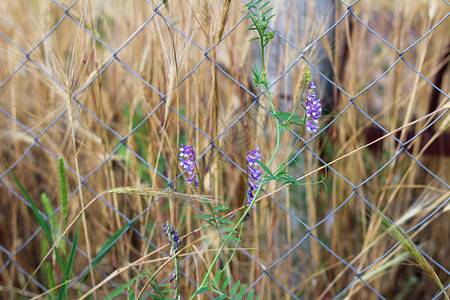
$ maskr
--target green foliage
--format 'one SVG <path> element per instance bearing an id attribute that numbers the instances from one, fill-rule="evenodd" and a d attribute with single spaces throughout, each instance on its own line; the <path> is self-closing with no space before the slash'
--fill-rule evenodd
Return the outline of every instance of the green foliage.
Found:
<path id="1" fill-rule="evenodd" d="M 207 214 L 196 216 L 194 218 L 202 221 L 210 225 L 214 228 L 219 232 L 220 232 L 222 227 L 227 224 L 233 224 L 233 222 L 227 219 L 220 217 L 215 214 L 225 212 L 229 210 L 229 207 L 225 206 L 221 206 L 213 207 L 209 204 L 209 206 L 211 214 Z"/>
<path id="2" fill-rule="evenodd" d="M 173 293 L 175 291 L 172 289 L 168 289 L 166 288 L 170 286 L 168 283 L 159 285 L 156 278 L 155 276 L 150 283 L 151 286 L 155 292 L 148 296 L 156 300 L 161 300 L 168 299 L 165 294 Z"/>
<path id="3" fill-rule="evenodd" d="M 249 8 L 248 16 L 247 18 L 251 19 L 253 23 L 247 30 L 253 31 L 251 30 L 257 31 L 259 36 L 255 38 L 250 39 L 250 41 L 259 40 L 263 48 L 274 38 L 274 32 L 270 31 L 269 33 L 267 30 L 269 26 L 269 20 L 273 18 L 275 15 L 271 13 L 274 7 L 269 8 L 267 7 L 270 1 L 266 1 L 264 4 L 264 0 L 259 0 L 250 2 L 243 7 Z"/>
<path id="4" fill-rule="evenodd" d="M 60 288 L 59 292 L 58 299 L 68 299 L 67 289 L 68 287 L 67 283 L 70 279 L 70 278 L 74 264 L 79 231 L 77 226 L 70 253 L 66 261 L 60 251 L 59 247 L 56 244 L 54 252 L 56 259 L 62 271 L 63 275 L 63 283 Z M 22 193 L 29 203 L 32 209 L 35 218 L 41 228 L 45 234 L 47 238 L 50 245 L 54 246 L 53 234 L 50 226 L 47 220 L 43 218 L 32 199 L 21 184 L 13 172 L 8 166 L 9 170 L 15 181 Z M 67 196 L 66 184 L 61 179 L 62 176 L 60 176 L 60 182 L 61 192 L 63 189 Z M 54 285 L 54 276 L 53 271 L 49 272 L 49 279 L 50 285 Z M 43 200 L 47 209 L 52 210 L 48 200 L 44 195 Z M 63 175 L 65 179 L 64 167 L 60 171 L 60 175 Z"/>
<path id="5" fill-rule="evenodd" d="M 254 76 L 253 82 L 254 81 L 256 87 L 260 86 L 258 85 L 264 85 L 262 86 L 268 85 L 268 81 L 266 71 L 264 71 L 261 73 L 258 68 L 256 64 L 255 67 L 252 71 Z"/>
<path id="6" fill-rule="evenodd" d="M 259 41 L 262 52 L 262 71 L 260 72 L 257 66 L 252 70 L 254 76 L 254 80 L 255 86 L 263 85 L 267 90 L 268 84 L 268 79 L 265 67 L 264 54 L 264 50 L 268 43 L 273 39 L 275 35 L 273 31 L 268 31 L 269 22 L 275 15 L 270 13 L 274 8 L 267 8 L 270 1 L 263 3 L 263 0 L 253 1 L 244 6 L 249 9 L 248 13 L 247 18 L 251 19 L 253 24 L 247 29 L 250 31 L 257 31 L 258 35 L 257 37 L 250 39 L 250 41 Z"/>
<path id="7" fill-rule="evenodd" d="M 44 262 L 41 271 L 42 277 L 43 277 L 45 281 L 43 282 L 47 282 L 49 290 L 52 290 L 50 294 L 49 295 L 52 300 L 56 297 L 56 292 L 54 289 L 55 285 L 56 286 L 55 282 L 55 278 L 52 264 L 49 262 Z M 42 240 L 40 247 L 41 253 L 41 257 L 45 257 L 49 249 L 49 244 L 47 240 Z"/>
<path id="8" fill-rule="evenodd" d="M 325 182 L 326 174 L 321 176 L 321 177 L 318 181 L 309 183 L 303 183 L 299 182 L 296 178 L 290 175 L 289 174 L 287 170 L 288 166 L 284 163 L 282 163 L 280 167 L 273 173 L 269 170 L 268 166 L 267 166 L 259 160 L 256 160 L 261 167 L 263 168 L 266 173 L 265 177 L 264 178 L 261 183 L 262 185 L 266 183 L 267 182 L 275 180 L 276 181 L 280 182 L 284 185 L 285 184 L 306 185 L 313 184 L 317 184 L 321 183 L 325 185 L 326 188 Z M 325 170 L 326 172 L 326 167 Z"/>
<path id="9" fill-rule="evenodd" d="M 126 283 L 120 286 L 109 295 L 105 298 L 105 300 L 109 300 L 113 299 L 121 294 L 124 290 L 128 288 L 129 290 L 129 296 L 134 295 L 134 293 L 131 289 L 131 284 L 137 279 L 141 277 L 142 277 L 142 275 L 138 275 L 130 280 Z"/>
<path id="10" fill-rule="evenodd" d="M 211 209 L 209 214 L 197 217 L 199 219 L 216 228 L 220 234 L 220 230 L 227 234 L 221 235 L 222 239 L 221 246 L 208 269 L 202 281 L 192 299 L 197 295 L 210 291 L 219 295 L 214 299 L 242 299 L 245 293 L 246 287 L 244 283 L 241 287 L 239 280 L 231 289 L 232 277 L 221 279 L 233 257 L 240 241 L 240 237 L 244 223 L 244 219 L 255 202 L 262 187 L 266 182 L 273 180 L 288 184 L 303 185 L 297 179 L 288 174 L 286 161 L 299 141 L 306 121 L 306 116 L 303 118 L 295 113 L 298 106 L 303 95 L 306 85 L 304 84 L 300 98 L 292 112 L 279 112 L 275 108 L 269 87 L 265 61 L 265 48 L 274 36 L 274 32 L 269 30 L 269 20 L 275 16 L 272 13 L 273 8 L 269 8 L 270 1 L 259 0 L 251 2 L 244 6 L 249 9 L 248 16 L 252 23 L 248 30 L 253 31 L 257 31 L 258 36 L 249 41 L 259 41 L 261 52 L 261 62 L 262 68 L 261 72 L 256 64 L 252 71 L 254 78 L 254 82 L 256 86 L 262 85 L 265 89 L 272 109 L 271 113 L 275 117 L 277 133 L 277 144 L 270 160 L 267 165 L 258 160 L 256 160 L 264 171 L 263 177 L 253 197 L 252 203 L 248 204 L 243 212 L 239 220 L 227 231 L 225 225 L 230 224 L 222 218 L 214 215 L 219 209 Z M 279 168 L 275 171 L 271 171 L 271 165 L 278 151 L 280 144 L 280 135 L 285 129 L 291 130 L 290 125 L 301 126 L 302 130 L 296 143 L 289 154 Z M 213 280 L 209 280 L 210 275 L 224 247 L 229 242 L 233 242 L 236 246 L 227 263 L 219 271 Z M 251 290 L 246 299 L 252 299 L 255 291 Z M 311 77 L 308 71 L 305 76 L 305 82 L 310 81 Z M 238 237 L 233 236 L 240 225 L 241 227 Z M 324 177 L 317 183 L 324 182 Z M 225 292 L 229 289 L 229 293 Z"/>
<path id="11" fill-rule="evenodd" d="M 286 128 L 290 128 L 290 125 L 294 125 L 303 126 L 305 121 L 304 117 L 301 117 L 293 113 L 287 112 L 282 112 L 270 111 L 273 115 L 280 123 L 282 127 Z"/>
<path id="12" fill-rule="evenodd" d="M 95 268 L 105 257 L 110 251 L 115 244 L 119 241 L 121 237 L 137 220 L 137 218 L 135 218 L 125 225 L 110 237 L 107 240 L 100 249 L 96 257 L 91 261 L 92 268 Z M 82 281 L 80 282 L 84 283 L 87 279 L 91 271 L 92 270 L 88 270 L 86 274 L 84 275 Z"/>
<path id="13" fill-rule="evenodd" d="M 234 256 L 238 246 L 242 232 L 243 226 L 242 222 L 241 225 L 238 237 L 231 236 L 237 231 L 233 230 L 229 234 L 224 236 L 224 242 L 221 249 L 223 249 L 223 245 L 228 241 L 235 242 L 235 246 L 228 260 L 212 280 L 208 281 L 207 279 L 210 273 L 205 274 L 204 280 L 195 293 L 191 298 L 192 299 L 197 295 L 210 291 L 219 295 L 213 299 L 242 299 L 245 292 L 246 284 L 241 286 L 239 281 L 235 283 L 232 288 L 231 286 L 234 281 L 232 277 L 223 277 L 222 275 L 226 273 L 226 271 Z M 255 290 L 250 290 L 248 299 L 252 299 Z M 238 290 L 241 291 L 236 295 Z M 255 298 L 259 300 L 259 297 Z M 229 291 L 227 294 L 227 289 Z"/>
<path id="14" fill-rule="evenodd" d="M 41 195 L 41 200 L 44 207 L 45 212 L 47 215 L 53 215 L 52 216 L 47 219 L 54 228 L 58 228 L 59 227 L 57 221 L 56 216 L 54 215 L 51 214 L 53 214 L 54 210 L 51 203 L 49 198 L 48 198 L 47 194 L 43 193 Z"/>
<path id="15" fill-rule="evenodd" d="M 54 213 L 54 209 L 49 198 L 48 197 L 44 192 L 42 195 L 41 193 L 41 200 L 44 207 L 45 214 L 51 216 L 47 219 L 50 224 L 55 230 L 55 232 L 53 232 L 53 238 L 57 237 L 56 234 L 57 233 L 61 232 L 66 229 L 61 230 L 56 216 Z M 63 254 L 66 255 L 66 245 L 65 240 L 60 240 L 59 245 L 60 249 Z M 48 241 L 43 241 L 44 243 Z"/>
<path id="16" fill-rule="evenodd" d="M 148 297 L 152 299 L 159 300 L 174 299 L 170 297 L 169 298 L 168 294 L 173 293 L 175 290 L 170 288 L 170 284 L 166 283 L 167 284 L 159 284 L 155 275 L 157 274 L 152 274 L 148 269 L 142 273 L 135 276 L 123 285 L 119 285 L 114 291 L 105 298 L 105 300 L 109 300 L 114 299 L 127 289 L 128 295 L 128 299 L 136 299 L 136 295 L 131 286 L 135 281 L 140 280 L 144 278 L 150 278 L 149 284 L 152 288 L 153 292 L 146 295 Z M 142 296 L 138 299 L 144 299 Z"/>
<path id="17" fill-rule="evenodd" d="M 264 170 L 268 175 L 273 176 L 274 176 L 273 174 L 266 165 L 259 160 L 257 159 L 255 159 L 258 163 Z"/>
<path id="18" fill-rule="evenodd" d="M 232 299 L 236 299 L 238 300 L 243 299 L 246 289 L 246 284 L 241 284 L 240 280 L 234 283 L 232 277 L 223 277 L 222 274 L 224 274 L 226 270 L 222 269 L 217 274 L 214 279 L 209 282 L 210 285 L 198 289 L 194 295 L 199 295 L 207 292 L 219 294 L 213 299 L 217 300 Z M 254 291 L 252 288 L 245 299 L 253 299 Z M 259 296 L 255 298 L 255 299 L 259 299 Z"/>
<path id="19" fill-rule="evenodd" d="M 64 228 L 65 231 L 67 224 L 67 210 L 68 198 L 66 178 L 65 170 L 64 166 L 64 162 L 62 158 L 58 158 L 58 166 L 60 185 L 60 190 L 63 220 Z"/>
<path id="20" fill-rule="evenodd" d="M 252 71 L 255 85 L 264 87 L 272 107 L 271 113 L 274 117 L 277 130 L 277 144 L 270 160 L 267 165 L 258 160 L 256 160 L 264 171 L 264 175 L 254 196 L 251 204 L 247 205 L 240 218 L 235 222 L 224 217 L 229 210 L 228 206 L 213 206 L 211 201 L 204 196 L 195 194 L 190 195 L 147 188 L 128 187 L 111 189 L 110 192 L 119 193 L 126 193 L 144 195 L 157 195 L 172 198 L 178 195 L 192 199 L 196 198 L 207 207 L 207 213 L 194 218 L 202 223 L 201 227 L 205 230 L 215 230 L 219 234 L 221 241 L 220 247 L 216 254 L 196 291 L 191 297 L 193 300 L 196 296 L 206 293 L 214 295 L 216 299 L 254 299 L 255 290 L 251 290 L 246 294 L 247 285 L 235 280 L 230 276 L 225 275 L 230 273 L 228 268 L 236 252 L 238 246 L 241 241 L 241 236 L 244 225 L 243 221 L 256 200 L 258 194 L 265 183 L 273 180 L 286 184 L 305 185 L 288 173 L 288 166 L 286 162 L 292 152 L 288 155 L 281 165 L 275 171 L 271 171 L 272 164 L 280 146 L 280 134 L 286 130 L 291 131 L 291 126 L 300 126 L 302 130 L 293 150 L 299 141 L 306 121 L 306 116 L 302 117 L 295 113 L 305 90 L 306 83 L 311 81 L 311 76 L 308 71 L 305 76 L 305 82 L 300 97 L 292 112 L 277 111 L 274 106 L 272 96 L 270 92 L 265 60 L 265 48 L 274 37 L 275 33 L 269 29 L 269 21 L 274 17 L 273 8 L 269 7 L 270 1 L 264 0 L 257 0 L 244 5 L 248 8 L 248 18 L 253 22 L 248 30 L 257 32 L 257 36 L 249 41 L 258 41 L 261 49 L 261 71 L 256 64 Z M 178 298 L 178 276 L 176 289 L 161 289 L 163 285 L 159 286 L 156 280 L 156 274 L 153 274 L 147 283 L 151 285 L 155 292 L 148 296 L 154 299 L 167 299 L 166 294 L 170 292 L 175 292 L 175 298 Z M 135 141 L 138 146 L 138 152 L 145 160 L 149 142 L 143 137 L 147 136 L 148 130 L 142 125 L 134 135 Z M 93 267 L 104 258 L 103 252 L 107 253 L 112 246 L 128 228 L 123 228 L 107 241 L 94 261 Z M 225 255 L 223 251 L 226 245 L 235 245 L 232 252 L 213 278 L 213 270 L 217 269 L 219 257 Z M 120 287 L 110 295 L 108 299 L 114 295 L 118 295 L 128 288 L 130 299 L 134 299 L 135 296 L 130 287 L 133 282 L 142 275 L 139 275 Z M 133 128 L 142 122 L 143 116 L 139 115 L 141 110 L 137 109 L 132 116 Z M 145 167 L 145 173 L 141 174 L 138 169 L 139 176 L 145 181 L 146 176 L 149 176 Z M 175 256 L 175 272 L 178 272 L 178 252 Z M 205 196 L 207 194 L 200 179 L 200 185 Z M 324 178 L 316 182 L 306 184 L 323 183 Z M 182 136 L 178 138 L 185 143 L 186 137 Z M 163 160 L 160 165 L 166 168 Z M 129 116 L 129 107 L 125 107 Z M 185 187 L 181 184 L 179 188 Z"/>

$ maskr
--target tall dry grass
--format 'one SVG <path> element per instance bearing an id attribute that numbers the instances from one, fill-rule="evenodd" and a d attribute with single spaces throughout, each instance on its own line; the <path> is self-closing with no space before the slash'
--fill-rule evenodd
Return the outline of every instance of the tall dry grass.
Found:
<path id="1" fill-rule="evenodd" d="M 69 168 L 68 179 L 73 195 L 69 202 L 69 221 L 98 193 L 117 186 L 146 185 L 164 190 L 168 184 L 161 175 L 173 180 L 180 172 L 176 165 L 179 142 L 194 144 L 199 157 L 209 147 L 211 142 L 253 103 L 251 95 L 225 75 L 223 71 L 254 93 L 250 69 L 257 54 L 250 42 L 247 19 L 226 35 L 243 17 L 243 4 L 238 1 L 191 1 L 179 3 L 169 1 L 155 13 L 155 8 L 144 1 L 79 1 L 69 12 L 74 19 L 116 51 L 123 46 L 116 56 L 68 17 L 41 43 L 44 37 L 64 15 L 64 10 L 51 1 L 9 1 L 0 6 L 0 32 L 26 51 L 40 43 L 23 66 L 0 89 L 1 156 L 11 165 L 18 161 L 13 170 L 41 209 L 40 196 L 45 192 L 58 207 L 58 175 L 56 157 L 63 157 Z M 438 92 L 401 59 L 382 79 L 354 99 L 329 83 L 316 72 L 312 72 L 330 116 L 321 125 L 332 123 L 323 133 L 305 145 L 302 141 L 296 151 L 302 151 L 290 168 L 293 176 L 300 177 L 344 155 L 360 149 L 329 167 L 326 173 L 326 185 L 290 186 L 259 202 L 243 233 L 242 251 L 235 257 L 228 271 L 237 280 L 252 284 L 262 299 L 281 299 L 290 297 L 276 282 L 301 299 L 332 299 L 354 282 L 341 296 L 353 299 L 377 299 L 376 295 L 331 251 L 351 264 L 363 280 L 388 299 L 430 299 L 439 292 L 438 286 L 400 244 L 384 256 L 397 242 L 388 232 L 371 204 L 407 231 L 420 223 L 409 235 L 412 241 L 444 268 L 449 270 L 449 220 L 448 187 L 426 170 L 423 166 L 445 182 L 450 178 L 448 153 L 443 150 L 448 142 L 448 113 L 405 147 L 415 159 L 406 154 L 391 136 L 370 147 L 359 149 L 383 134 L 372 120 L 390 132 L 448 104 L 448 97 Z M 189 233 L 200 225 L 194 218 L 204 206 L 197 202 L 190 204 L 178 199 L 105 194 L 85 211 L 79 247 L 90 258 L 94 257 L 104 242 L 130 219 L 149 208 L 105 258 L 88 281 L 72 288 L 73 297 L 89 290 L 119 268 L 144 256 L 166 243 L 161 227 L 168 218 L 182 233 Z M 307 61 L 318 67 L 350 96 L 355 96 L 387 70 L 400 56 L 349 14 L 327 35 L 303 54 Z M 270 156 L 275 146 L 276 135 L 268 114 L 256 104 L 226 133 L 214 142 L 215 148 L 210 149 L 198 163 L 208 193 L 234 209 L 243 204 L 246 186 L 245 174 L 222 155 L 221 150 L 239 166 L 245 169 L 245 152 L 259 145 L 264 159 Z M 5 251 L 0 251 L 0 266 L 8 265 L 0 272 L 1 298 L 15 298 L 30 279 L 24 273 L 33 274 L 45 254 L 41 248 L 42 232 L 28 242 L 38 227 L 27 205 L 11 191 L 16 189 L 12 178 L 7 175 L 1 178 L 0 245 L 14 255 L 12 264 Z M 401 51 L 419 39 L 448 13 L 450 7 L 442 1 L 360 1 L 351 10 L 367 25 Z M 346 12 L 347 8 L 337 1 L 331 5 L 309 2 L 272 1 L 276 14 L 273 27 L 301 50 L 320 36 Z M 448 23 L 447 19 L 401 57 L 446 93 L 450 92 Z M 220 242 L 212 233 L 200 233 L 185 239 L 191 257 L 182 265 L 181 295 L 193 293 Z M 274 87 L 276 105 L 286 111 L 294 107 L 305 72 L 312 68 L 301 58 Z M 273 82 L 296 61 L 299 52 L 276 36 L 268 52 L 270 78 Z M 4 82 L 26 58 L 15 45 L 0 37 L 0 82 Z M 397 136 L 403 143 L 425 128 L 435 117 L 430 117 L 399 132 Z M 157 263 L 142 263 L 120 274 L 113 279 L 122 284 Z M 287 154 L 296 139 L 285 132 L 280 153 Z M 444 286 L 449 285 L 450 275 L 438 266 L 431 264 Z M 89 265 L 89 259 L 79 254 L 74 272 L 78 274 Z M 96 290 L 95 297 L 100 300 L 113 289 L 109 282 Z M 32 281 L 25 290 L 31 295 L 44 292 Z M 46 274 L 41 270 L 34 275 L 37 281 L 46 284 Z M 149 116 L 140 127 L 121 144 L 121 139 Z M 179 182 L 176 189 L 185 192 L 197 192 Z M 264 189 L 270 192 L 281 186 L 272 182 Z M 284 260 L 265 270 L 295 246 Z M 205 235 L 209 243 L 201 247 L 200 235 Z M 204 52 L 214 45 L 222 37 L 222 41 L 205 56 Z M 168 269 L 157 277 L 161 280 L 171 273 Z M 258 101 L 269 108 L 267 100 L 262 96 Z M 6 164 L 0 164 L 1 175 L 7 171 Z M 310 232 L 296 218 L 313 228 Z M 39 137 L 32 136 L 21 124 Z M 182 36 L 170 24 L 183 31 Z M 163 257 L 158 252 L 151 259 Z"/>

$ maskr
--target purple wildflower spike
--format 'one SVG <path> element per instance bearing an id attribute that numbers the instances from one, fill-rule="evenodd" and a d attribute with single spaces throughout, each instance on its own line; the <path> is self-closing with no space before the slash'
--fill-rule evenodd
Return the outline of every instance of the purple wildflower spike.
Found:
<path id="1" fill-rule="evenodd" d="M 169 226 L 169 221 L 166 221 L 163 226 L 163 230 L 167 237 L 171 245 L 170 253 L 170 257 L 177 255 L 179 250 L 179 246 L 182 240 L 179 237 L 179 230 L 175 231 L 173 225 Z M 176 271 L 174 271 L 170 280 L 171 283 L 175 278 L 176 280 Z M 175 285 L 175 289 L 177 285 L 177 283 L 176 282 Z"/>
<path id="2" fill-rule="evenodd" d="M 191 184 L 195 179 L 195 186 L 199 185 L 198 184 L 197 172 L 195 170 L 195 149 L 192 145 L 190 146 L 185 146 L 181 143 L 180 154 L 179 153 L 180 160 L 180 164 L 184 169 L 188 171 L 189 177 L 185 178 L 185 181 L 189 184 Z M 182 158 L 184 157 L 185 159 Z"/>
<path id="3" fill-rule="evenodd" d="M 252 202 L 254 198 L 252 190 L 257 190 L 262 178 L 262 172 L 259 168 L 255 168 L 260 165 L 258 163 L 256 160 L 261 160 L 261 155 L 259 152 L 260 150 L 258 146 L 256 149 L 252 151 L 248 151 L 248 154 L 246 156 L 249 179 L 248 177 L 247 203 L 249 206 Z M 253 205 L 251 208 L 254 209 Z"/>
<path id="4" fill-rule="evenodd" d="M 168 238 L 171 245 L 170 257 L 171 256 L 176 255 L 178 252 L 181 241 L 179 238 L 179 232 L 178 230 L 175 232 L 173 225 L 169 226 L 169 222 L 167 221 L 168 222 L 164 223 L 163 230 L 164 232 Z"/>
<path id="5" fill-rule="evenodd" d="M 306 114 L 307 118 L 306 122 L 307 126 L 307 130 L 311 133 L 315 133 L 320 127 L 317 124 L 319 120 L 321 113 L 322 110 L 321 99 L 317 99 L 315 91 L 316 86 L 315 86 L 314 82 L 310 82 L 307 86 L 307 91 L 306 110 Z"/>

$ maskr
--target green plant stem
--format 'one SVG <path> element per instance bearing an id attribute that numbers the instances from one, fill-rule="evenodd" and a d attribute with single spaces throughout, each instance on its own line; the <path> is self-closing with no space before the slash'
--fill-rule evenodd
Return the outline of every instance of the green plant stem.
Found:
<path id="1" fill-rule="evenodd" d="M 226 244 L 226 242 L 222 242 L 222 243 L 218 251 L 211 264 L 209 268 L 204 276 L 203 280 L 199 287 L 198 287 L 197 291 L 204 287 L 208 280 L 208 278 L 210 274 L 222 251 Z M 195 292 L 193 296 L 191 296 L 190 300 L 194 299 L 195 295 Z"/>
<path id="2" fill-rule="evenodd" d="M 205 275 L 202 282 L 199 286 L 197 290 L 197 291 L 204 287 L 207 282 L 208 282 L 208 278 L 211 273 L 213 268 L 218 260 L 221 253 L 226 244 L 226 240 L 224 240 L 221 244 L 220 248 L 219 249 Z M 249 211 L 256 201 L 258 193 L 259 193 L 262 188 L 262 187 L 265 182 L 266 181 L 262 180 L 256 191 L 253 199 L 250 205 L 248 205 L 241 217 L 235 225 L 234 225 L 233 230 L 234 232 L 238 226 L 242 224 L 245 217 Z M 195 294 L 190 298 L 191 300 L 194 298 Z M 233 233 L 230 233 L 229 236 L 232 236 Z M 268 174 L 267 173 L 266 171 L 264 175 Z"/>
<path id="3" fill-rule="evenodd" d="M 301 129 L 297 139 L 289 154 L 286 157 L 282 163 L 282 165 L 285 165 L 287 161 L 292 154 L 294 150 L 300 141 L 300 137 L 302 136 L 304 129 L 306 121 L 306 112 L 305 115 L 303 119 L 303 124 L 301 127 Z M 285 121 L 285 123 L 289 121 L 291 119 L 298 107 L 298 105 L 303 97 L 304 93 L 306 89 L 307 80 L 305 75 L 305 80 L 303 84 L 302 90 L 299 97 L 298 101 L 293 110 L 290 117 Z"/>
<path id="4" fill-rule="evenodd" d="M 215 215 L 215 213 L 214 209 L 210 203 L 206 201 L 206 205 L 210 211 L 212 216 L 215 227 L 218 232 L 222 242 L 224 242 L 217 219 Z M 200 186 L 204 195 L 208 195 L 207 194 L 205 190 L 202 178 L 201 178 L 199 170 L 197 164 L 195 164 L 196 172 L 197 170 L 197 175 L 199 178 Z"/>
<path id="5" fill-rule="evenodd" d="M 308 80 L 308 76 L 309 75 L 305 75 L 305 80 L 304 80 L 302 89 L 298 100 L 290 116 L 284 123 L 286 123 L 291 119 L 294 114 L 294 113 L 297 109 L 299 104 L 300 103 L 306 89 L 307 84 Z M 303 128 L 305 123 L 303 123 L 302 129 L 301 134 L 302 132 L 303 132 Z M 305 113 L 305 117 L 306 119 L 306 115 Z M 308 72 L 306 73 L 308 74 Z M 300 137 L 301 135 L 300 133 Z"/>
<path id="6" fill-rule="evenodd" d="M 301 126 L 301 130 L 295 143 L 290 152 L 286 157 L 282 163 L 282 165 L 285 165 L 287 161 L 292 154 L 294 150 L 300 141 L 300 137 L 302 136 L 304 128 L 304 126 L 305 125 Z M 306 115 L 305 114 L 303 121 L 303 123 L 304 125 L 306 121 Z"/>
<path id="7" fill-rule="evenodd" d="M 264 36 L 264 32 L 260 32 L 260 30 L 258 30 L 258 32 L 260 36 L 261 58 L 262 68 L 262 73 L 266 80 L 267 76 L 265 60 L 265 53 Z M 268 164 L 269 169 L 278 151 L 280 143 L 280 139 L 281 129 L 279 122 L 277 118 L 275 118 L 276 127 L 277 131 L 277 141 L 275 149 L 270 160 Z M 272 112 L 276 112 L 272 96 L 270 92 L 268 83 L 264 83 L 264 86 L 267 93 L 268 99 L 269 97 L 269 102 L 272 108 Z M 264 176 L 266 175 L 265 173 Z"/>
<path id="8" fill-rule="evenodd" d="M 275 112 L 275 107 L 272 96 L 270 92 L 268 83 L 267 82 L 267 77 L 265 58 L 265 51 L 264 34 L 258 27 L 253 18 L 251 18 L 255 25 L 260 36 L 261 57 L 263 80 L 266 80 L 266 81 L 263 85 L 267 93 L 268 98 L 273 111 Z M 251 203 L 247 206 L 240 218 L 233 227 L 234 232 L 238 226 L 242 224 L 245 217 L 249 211 L 256 201 L 257 197 L 263 186 L 266 181 L 264 179 L 268 173 L 264 171 L 263 179 L 260 183 L 256 191 Z M 218 260 L 221 253 L 226 244 L 226 239 L 223 239 L 220 247 L 205 275 L 202 282 L 198 288 L 197 291 L 204 287 L 207 283 L 213 268 Z M 275 121 L 277 133 L 277 140 L 275 148 L 270 160 L 267 166 L 270 168 L 279 149 L 280 143 L 281 130 L 281 126 L 279 120 L 275 117 Z M 233 233 L 232 232 L 227 235 L 231 237 Z M 190 300 L 194 298 L 195 294 L 190 298 Z"/>
<path id="9" fill-rule="evenodd" d="M 176 276 L 175 280 L 176 282 L 175 295 L 174 299 L 178 299 L 179 291 L 179 257 L 178 252 L 175 256 L 175 276 Z"/>
<path id="10" fill-rule="evenodd" d="M 281 127 L 277 118 L 275 118 L 276 127 L 277 133 L 277 140 L 275 149 L 267 166 L 269 169 L 279 149 L 281 132 Z M 268 84 L 265 84 L 266 91 L 269 98 L 269 101 L 272 107 L 273 111 L 275 111 L 275 109 L 273 101 L 271 94 L 269 90 Z M 265 172 L 264 176 L 264 178 L 266 174 Z M 263 66 L 263 70 L 265 69 Z"/>

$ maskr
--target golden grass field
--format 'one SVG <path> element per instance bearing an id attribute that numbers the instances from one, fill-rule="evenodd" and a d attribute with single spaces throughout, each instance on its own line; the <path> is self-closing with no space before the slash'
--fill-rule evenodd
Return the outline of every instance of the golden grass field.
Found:
<path id="1" fill-rule="evenodd" d="M 61 273 L 52 254 L 44 261 L 49 245 L 39 226 L 7 169 L 8 163 L 40 210 L 47 213 L 60 206 L 57 156 L 65 159 L 70 198 L 67 219 L 69 224 L 97 194 L 121 186 L 150 186 L 156 191 L 164 191 L 181 170 L 177 164 L 179 142 L 194 146 L 198 157 L 207 151 L 198 164 L 205 187 L 216 203 L 238 209 L 244 202 L 246 190 L 245 153 L 259 146 L 264 160 L 269 158 L 276 142 L 275 125 L 264 107 L 271 110 L 265 94 L 245 113 L 261 90 L 254 88 L 251 70 L 259 58 L 245 14 L 242 1 L 168 1 L 168 6 L 152 1 L 121 1 L 79 0 L 67 12 L 54 1 L 3 1 L 0 5 L 0 241 L 0 299 L 34 298 L 45 292 L 25 272 L 49 289 L 49 268 L 59 281 Z M 267 56 L 270 82 L 280 78 L 273 87 L 275 106 L 288 112 L 293 108 L 303 82 L 305 71 L 310 70 L 328 114 L 320 123 L 321 128 L 331 124 L 311 141 L 309 132 L 294 150 L 301 153 L 288 169 L 296 179 L 311 173 L 300 182 L 314 183 L 326 175 L 324 183 L 285 187 L 274 181 L 263 187 L 267 193 L 275 192 L 258 202 L 245 226 L 240 247 L 226 272 L 252 288 L 263 299 L 331 299 L 337 296 L 347 299 L 380 299 L 359 277 L 386 299 L 433 299 L 440 291 L 436 278 L 446 287 L 450 284 L 450 161 L 449 157 L 450 25 L 450 5 L 444 1 L 360 1 L 349 9 L 339 1 L 273 1 L 275 15 L 271 26 L 279 33 L 269 45 Z M 88 267 L 106 240 L 140 213 L 145 212 L 118 241 L 84 283 L 76 282 L 69 290 L 71 300 L 94 290 L 94 299 L 103 299 L 116 288 L 111 282 L 102 283 L 104 277 L 115 273 L 114 281 L 121 285 L 140 273 L 155 271 L 165 261 L 162 252 L 152 252 L 167 243 L 161 227 L 167 219 L 184 235 L 194 231 L 201 223 L 195 218 L 204 207 L 200 200 L 188 202 L 168 194 L 149 196 L 105 193 L 82 213 L 78 246 L 86 256 L 77 252 L 73 279 Z M 215 233 L 200 231 L 184 239 L 181 270 L 180 293 L 185 300 L 194 293 L 221 242 Z M 414 257 L 404 244 L 383 223 L 374 207 L 399 225 L 428 257 Z M 296 137 L 285 131 L 274 165 L 279 165 L 292 148 Z M 175 185 L 180 193 L 199 194 L 199 190 L 182 183 L 181 177 Z M 60 210 L 48 221 L 62 229 L 62 215 Z M 399 51 L 408 50 L 401 55 L 363 25 L 360 20 Z M 170 276 L 171 266 L 158 273 L 159 282 Z M 144 279 L 131 286 L 137 292 L 146 283 Z M 47 195 L 53 208 L 45 207 L 42 195 Z M 292 249 L 291 253 L 275 266 L 268 268 Z M 69 228 L 68 239 L 74 238 L 75 226 Z M 282 37 L 304 52 L 301 59 L 299 51 L 284 41 Z M 342 17 L 333 30 L 315 42 Z M 66 0 L 58 2 L 67 9 L 72 3 Z M 330 83 L 312 65 L 329 76 Z M 405 143 L 404 149 L 392 136 Z M 386 75 L 365 89 L 388 70 Z M 352 266 L 351 270 L 337 255 Z"/>

